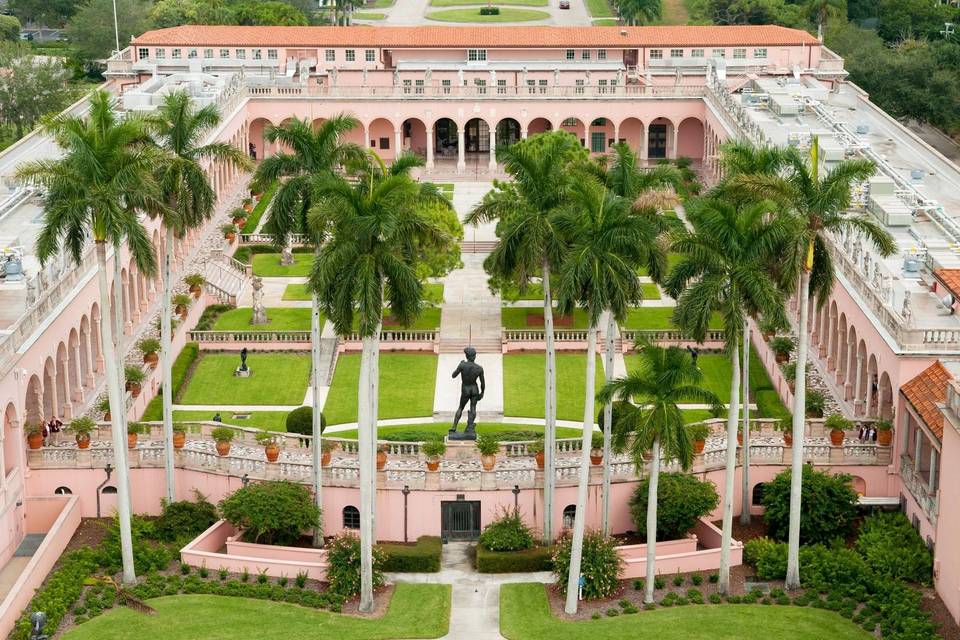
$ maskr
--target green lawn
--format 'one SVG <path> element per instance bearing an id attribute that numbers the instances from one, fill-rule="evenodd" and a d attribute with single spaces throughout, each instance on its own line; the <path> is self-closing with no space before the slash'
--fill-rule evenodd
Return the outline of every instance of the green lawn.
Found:
<path id="1" fill-rule="evenodd" d="M 380 373 L 378 417 L 384 419 L 430 416 L 433 412 L 437 359 L 435 355 L 382 353 L 379 358 Z M 360 359 L 360 354 L 347 354 L 339 356 L 330 390 L 323 411 L 329 424 L 357 422 L 357 395 Z"/>
<path id="2" fill-rule="evenodd" d="M 552 615 L 548 605 L 544 585 L 532 583 L 502 585 L 500 592 L 500 632 L 509 640 L 623 640 L 627 638 L 655 638 L 659 640 L 687 640 L 691 638 L 709 638 L 713 640 L 819 640 L 871 640 L 873 636 L 832 611 L 807 607 L 748 605 L 705 605 L 665 608 L 597 620 L 563 621 Z"/>
<path id="3" fill-rule="evenodd" d="M 363 20 L 381 20 L 386 18 L 386 14 L 382 13 L 374 12 L 352 12 L 352 19 Z"/>
<path id="4" fill-rule="evenodd" d="M 614 18 L 603 18 L 599 19 L 592 20 L 592 26 L 606 27 L 615 26 L 619 26 L 619 21 Z"/>
<path id="5" fill-rule="evenodd" d="M 373 2 L 369 2 L 363 5 L 365 9 L 366 8 L 388 8 L 393 6 L 396 0 L 374 0 Z"/>
<path id="6" fill-rule="evenodd" d="M 309 275 L 313 257 L 313 253 L 293 253 L 295 264 L 288 266 L 280 266 L 281 253 L 264 253 L 254 255 L 252 260 L 253 274 L 262 277 L 290 277 L 295 276 L 304 277 Z"/>
<path id="7" fill-rule="evenodd" d="M 302 284 L 289 284 L 285 287 L 282 300 L 287 301 L 311 301 L 311 296 L 307 288 L 307 283 Z"/>
<path id="8" fill-rule="evenodd" d="M 663 0 L 662 9 L 662 17 L 659 23 L 663 25 L 686 25 L 690 20 L 690 15 L 687 4 L 690 0 Z"/>
<path id="9" fill-rule="evenodd" d="M 308 284 L 290 284 L 286 286 L 282 299 L 286 301 L 311 301 L 311 296 L 307 288 Z M 443 295 L 444 285 L 441 283 L 428 283 L 424 285 L 424 295 L 426 300 L 432 304 L 441 304 L 443 300 Z"/>
<path id="10" fill-rule="evenodd" d="M 249 413 L 250 418 L 246 419 L 234 418 L 235 412 L 221 411 L 221 419 L 224 424 L 235 426 L 265 429 L 265 430 L 282 432 L 286 431 L 286 419 L 288 412 L 284 411 L 258 411 Z M 174 422 L 210 421 L 216 411 L 196 411 L 178 410 L 173 412 L 173 418 Z"/>
<path id="11" fill-rule="evenodd" d="M 424 330 L 439 329 L 441 314 L 441 309 L 438 307 L 424 307 L 421 311 L 420 315 L 415 319 L 411 325 L 404 327 L 400 326 L 391 320 L 385 321 L 383 325 L 383 330 L 397 330 L 401 329 Z M 358 331 L 359 323 L 359 316 L 354 317 L 353 329 Z M 390 309 L 385 307 L 384 312 L 385 318 L 389 319 L 390 313 Z"/>
<path id="12" fill-rule="evenodd" d="M 543 329 L 543 324 L 542 320 L 543 314 L 542 308 L 508 307 L 503 307 L 501 311 L 502 325 L 505 329 Z M 588 329 L 588 321 L 586 312 L 580 309 L 575 309 L 573 315 L 573 323 L 568 325 L 560 325 L 555 319 L 554 330 L 573 329 Z M 528 316 L 534 316 L 540 319 L 540 323 L 527 323 Z"/>
<path id="13" fill-rule="evenodd" d="M 494 6 L 510 5 L 527 6 L 534 7 L 547 6 L 547 0 L 492 0 L 490 4 Z M 465 6 L 470 5 L 487 4 L 481 0 L 431 0 L 429 4 L 436 7 Z"/>
<path id="14" fill-rule="evenodd" d="M 409 431 L 427 432 L 442 436 L 446 436 L 451 424 L 449 423 L 434 423 L 432 424 L 415 424 L 378 427 L 378 436 L 382 439 L 388 439 L 391 434 Z M 524 425 L 504 423 L 476 423 L 477 431 L 482 434 L 486 433 L 495 434 L 507 432 L 526 431 L 531 431 L 539 433 L 543 433 L 543 426 L 537 425 Z M 557 427 L 557 438 L 575 438 L 581 436 L 581 430 L 567 427 Z M 327 431 L 326 435 L 330 437 L 349 439 L 357 439 L 358 433 L 356 429 L 346 430 L 347 431 L 335 432 Z M 459 429 L 463 431 L 465 424 L 465 418 L 459 423 Z M 697 418 L 691 421 L 701 420 L 704 418 Z"/>
<path id="15" fill-rule="evenodd" d="M 279 183 L 274 183 L 264 192 L 259 202 L 257 202 L 244 224 L 242 229 L 242 233 L 254 233 L 259 225 L 261 219 L 276 191 Z"/>
<path id="16" fill-rule="evenodd" d="M 641 283 L 643 299 L 646 300 L 657 300 L 661 299 L 661 294 L 656 284 L 652 283 Z"/>
<path id="17" fill-rule="evenodd" d="M 214 326 L 214 330 L 233 331 L 252 330 L 269 330 L 310 331 L 311 309 L 307 308 L 267 308 L 266 313 L 270 322 L 265 325 L 250 325 L 252 311 L 251 307 L 240 307 L 226 312 L 219 316 Z M 323 320 L 321 317 L 321 330 Z"/>
<path id="18" fill-rule="evenodd" d="M 386 615 L 380 618 L 367 619 L 315 610 L 289 604 L 235 597 L 204 595 L 184 595 L 163 597 L 150 600 L 149 604 L 157 610 L 157 615 L 150 616 L 119 606 L 81 625 L 63 636 L 70 640 L 129 640 L 141 638 L 155 640 L 278 640 L 290 638 L 301 640 L 317 640 L 329 638 L 340 640 L 366 640 L 412 638 L 436 638 L 446 635 L 449 625 L 451 587 L 446 585 L 397 584 Z"/>
<path id="19" fill-rule="evenodd" d="M 512 417 L 528 417 L 543 418 L 545 398 L 544 383 L 544 354 L 510 354 L 503 357 L 504 415 Z M 557 354 L 557 419 L 583 421 L 586 359 L 584 354 Z M 599 390 L 603 383 L 604 376 L 600 358 L 598 356 L 596 368 L 596 389 Z M 597 404 L 597 412 L 601 408 Z"/>
<path id="20" fill-rule="evenodd" d="M 622 328 L 626 329 L 647 330 L 666 330 L 677 329 L 672 322 L 674 307 L 638 307 L 630 310 Z M 715 313 L 710 324 L 710 329 L 722 329 L 723 321 L 719 314 Z"/>
<path id="21" fill-rule="evenodd" d="M 426 18 L 430 20 L 446 22 L 473 23 L 521 22 L 547 19 L 551 16 L 548 12 L 528 9 L 501 8 L 499 15 L 480 15 L 479 8 L 461 9 L 452 9 L 427 13 Z"/>
<path id="22" fill-rule="evenodd" d="M 235 354 L 206 354 L 201 357 L 178 403 L 188 405 L 301 405 L 307 389 L 311 365 L 309 356 L 296 354 L 259 353 L 254 351 L 250 353 L 247 363 L 253 374 L 248 378 L 234 377 L 234 370 L 239 366 L 240 358 Z"/>
<path id="23" fill-rule="evenodd" d="M 587 9 L 591 17 L 596 18 L 609 18 L 615 16 L 607 0 L 584 0 L 586 3 Z"/>

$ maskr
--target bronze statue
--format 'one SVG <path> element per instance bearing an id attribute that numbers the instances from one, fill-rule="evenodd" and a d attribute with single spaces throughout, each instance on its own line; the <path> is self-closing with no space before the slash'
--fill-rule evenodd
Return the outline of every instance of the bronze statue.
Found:
<path id="1" fill-rule="evenodd" d="M 476 409 L 477 402 L 483 398 L 485 391 L 485 382 L 483 368 L 475 362 L 476 358 L 476 350 L 472 347 L 468 347 L 463 350 L 467 359 L 460 362 L 458 366 L 452 375 L 453 379 L 460 375 L 462 381 L 460 402 L 454 418 L 453 424 L 449 432 L 448 437 L 455 440 L 476 440 L 475 423 L 477 414 Z M 465 407 L 468 402 L 470 403 L 467 425 L 463 433 L 457 432 L 458 424 Z"/>
<path id="2" fill-rule="evenodd" d="M 248 353 L 246 346 L 241 350 L 240 355 L 241 361 L 241 365 L 239 369 L 241 371 L 246 371 L 248 370 L 246 362 Z"/>

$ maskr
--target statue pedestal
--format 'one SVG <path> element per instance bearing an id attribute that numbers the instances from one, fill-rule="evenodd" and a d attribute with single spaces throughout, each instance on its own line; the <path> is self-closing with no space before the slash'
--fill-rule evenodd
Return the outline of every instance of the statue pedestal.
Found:
<path id="1" fill-rule="evenodd" d="M 252 371 L 250 368 L 242 369 L 239 367 L 235 371 L 233 376 L 238 377 L 246 378 L 251 377 Z"/>
<path id="2" fill-rule="evenodd" d="M 444 458 L 445 460 L 461 462 L 466 461 L 475 461 L 479 459 L 479 453 L 476 448 L 474 441 L 470 440 L 452 440 L 447 438 L 447 450 Z"/>
<path id="3" fill-rule="evenodd" d="M 476 441 L 477 436 L 476 431 L 472 432 L 467 432 L 462 430 L 454 431 L 450 430 L 452 431 L 448 431 L 448 440 L 453 441 L 465 441 L 472 442 Z"/>

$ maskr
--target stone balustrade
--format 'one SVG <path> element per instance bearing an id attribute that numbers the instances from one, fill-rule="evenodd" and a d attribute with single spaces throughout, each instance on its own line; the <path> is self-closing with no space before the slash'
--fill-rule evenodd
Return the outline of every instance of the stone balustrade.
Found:
<path id="1" fill-rule="evenodd" d="M 336 98 L 369 99 L 383 98 L 398 99 L 475 99 L 486 98 L 523 100 L 569 98 L 573 99 L 594 98 L 623 99 L 648 98 L 684 98 L 705 96 L 706 88 L 702 85 L 584 85 L 490 86 L 469 84 L 462 86 L 444 85 L 438 82 L 423 86 L 383 84 L 357 85 L 273 85 L 247 84 L 246 95 L 252 98 Z M 370 77 L 375 76 L 377 72 L 370 72 Z"/>

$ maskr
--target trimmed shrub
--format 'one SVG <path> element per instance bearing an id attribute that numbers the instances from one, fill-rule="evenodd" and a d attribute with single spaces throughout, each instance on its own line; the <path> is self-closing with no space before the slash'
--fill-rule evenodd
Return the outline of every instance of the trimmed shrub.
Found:
<path id="1" fill-rule="evenodd" d="M 583 596 L 587 599 L 605 598 L 613 594 L 619 586 L 618 577 L 623 563 L 616 550 L 616 543 L 612 538 L 604 537 L 599 531 L 586 531 L 584 537 L 581 566 L 580 571 L 584 578 Z M 565 593 L 570 567 L 570 558 L 572 546 L 572 534 L 568 532 L 561 537 L 557 544 L 553 559 L 554 570 L 561 593 Z"/>
<path id="2" fill-rule="evenodd" d="M 313 431 L 313 410 L 311 406 L 303 406 L 289 412 L 286 417 L 286 428 L 287 432 L 302 435 L 312 435 Z M 327 425 L 325 415 L 321 411 L 320 416 L 320 423 L 321 433 L 323 433 Z"/>
<path id="3" fill-rule="evenodd" d="M 137 573 L 142 574 L 166 568 L 178 556 L 178 550 L 173 546 L 157 542 L 153 521 L 136 515 L 131 518 L 131 528 L 134 564 Z M 104 539 L 96 550 L 97 562 L 109 573 L 117 573 L 122 566 L 119 524 L 118 519 L 114 518 Z"/>
<path id="4" fill-rule="evenodd" d="M 172 375 L 173 397 L 175 402 L 180 392 L 188 371 L 199 356 L 199 345 L 195 342 L 187 342 L 172 364 Z M 149 403 L 141 418 L 144 422 L 162 420 L 162 394 L 158 388 L 157 394 Z"/>
<path id="5" fill-rule="evenodd" d="M 350 534 L 344 534 L 334 538 L 327 546 L 327 559 L 328 565 L 326 574 L 329 585 L 329 591 L 343 597 L 352 597 L 360 593 L 361 582 L 360 573 L 361 564 L 360 543 L 358 536 Z M 383 584 L 383 567 L 386 557 L 385 552 L 380 548 L 374 545 L 373 552 L 373 587 L 377 588 Z"/>
<path id="6" fill-rule="evenodd" d="M 85 580 L 97 569 L 96 552 L 88 547 L 67 553 L 61 558 L 59 568 L 52 572 L 37 591 L 29 605 L 17 621 L 10 636 L 11 640 L 28 640 L 31 636 L 31 628 L 30 615 L 35 611 L 44 611 L 47 617 L 46 631 L 53 636 L 63 618 L 80 597 L 83 592 Z"/>
<path id="7" fill-rule="evenodd" d="M 553 561 L 554 547 L 535 546 L 528 549 L 516 551 L 491 551 L 482 544 L 478 544 L 476 551 L 476 570 L 481 573 L 500 573 L 523 572 L 552 571 L 553 567 Z"/>
<path id="8" fill-rule="evenodd" d="M 485 527 L 479 538 L 479 543 L 491 551 L 516 551 L 529 549 L 534 546 L 534 539 L 532 531 L 524 522 L 518 509 L 504 509 L 497 518 Z"/>
<path id="9" fill-rule="evenodd" d="M 714 510 L 719 502 L 719 497 L 713 484 L 684 473 L 660 473 L 659 478 L 657 501 L 657 540 L 671 540 L 681 538 L 696 525 L 698 519 Z M 639 535 L 646 537 L 646 519 L 649 478 L 645 478 L 638 486 L 630 501 L 631 516 Z"/>
<path id="10" fill-rule="evenodd" d="M 194 330 L 199 331 L 207 331 L 212 330 L 220 315 L 235 308 L 232 304 L 213 304 L 206 307 L 198 320 Z"/>
<path id="11" fill-rule="evenodd" d="M 881 512 L 866 518 L 860 526 L 856 549 L 871 568 L 879 575 L 927 584 L 931 582 L 932 570 L 932 557 L 924 542 L 903 513 L 885 513 Z"/>
<path id="12" fill-rule="evenodd" d="M 829 543 L 838 538 L 846 538 L 852 531 L 857 512 L 858 497 L 851 484 L 851 476 L 844 474 L 833 475 L 815 469 L 809 465 L 804 465 L 802 472 L 802 503 L 800 531 L 801 544 Z M 776 540 L 786 540 L 788 536 L 790 505 L 790 470 L 786 469 L 765 485 L 763 501 L 765 509 L 764 517 L 770 536 Z"/>
<path id="13" fill-rule="evenodd" d="M 394 544 L 387 543 L 378 545 L 385 555 L 382 570 L 388 572 L 439 572 L 442 550 L 442 541 L 440 537 L 430 536 L 421 536 L 414 545 Z"/>
<path id="14" fill-rule="evenodd" d="M 480 16 L 491 15 L 499 15 L 500 11 L 499 7 L 481 7 L 480 12 Z"/>
<path id="15" fill-rule="evenodd" d="M 219 508 L 224 518 L 243 532 L 244 540 L 264 544 L 289 545 L 295 542 L 302 533 L 319 525 L 321 514 L 308 488 L 301 484 L 285 481 L 269 481 L 260 483 L 252 483 L 239 489 L 219 503 Z"/>
<path id="16" fill-rule="evenodd" d="M 743 557 L 745 562 L 754 565 L 758 577 L 764 580 L 775 580 L 785 578 L 787 561 L 787 543 L 780 543 L 765 537 L 761 537 L 749 541 L 745 544 Z"/>
<path id="17" fill-rule="evenodd" d="M 154 532 L 159 540 L 170 542 L 194 538 L 208 528 L 218 520 L 218 515 L 215 506 L 211 503 L 199 492 L 195 490 L 195 501 L 178 501 L 170 503 L 163 502 L 161 515 L 153 522 Z"/>

